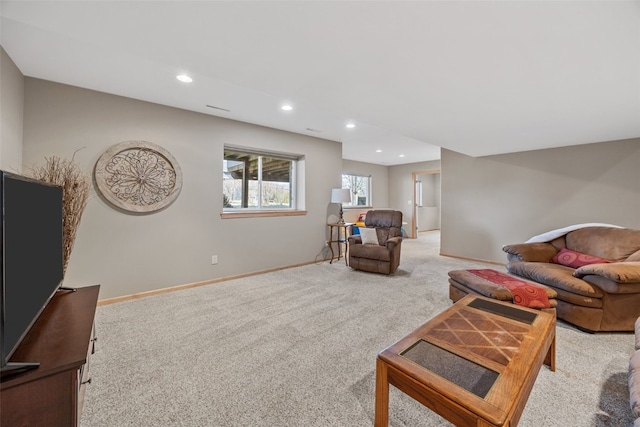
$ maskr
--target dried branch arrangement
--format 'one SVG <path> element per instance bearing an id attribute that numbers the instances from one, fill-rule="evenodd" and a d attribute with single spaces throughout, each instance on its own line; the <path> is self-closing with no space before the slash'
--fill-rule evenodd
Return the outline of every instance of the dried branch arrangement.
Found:
<path id="1" fill-rule="evenodd" d="M 45 164 L 41 166 L 34 166 L 31 171 L 32 177 L 39 180 L 61 186 L 63 190 L 63 271 L 66 273 L 67 267 L 70 255 L 74 245 L 77 230 L 81 217 L 86 206 L 90 191 L 90 179 L 89 175 L 83 172 L 73 160 L 67 160 L 54 156 L 49 158 L 45 158 Z"/>

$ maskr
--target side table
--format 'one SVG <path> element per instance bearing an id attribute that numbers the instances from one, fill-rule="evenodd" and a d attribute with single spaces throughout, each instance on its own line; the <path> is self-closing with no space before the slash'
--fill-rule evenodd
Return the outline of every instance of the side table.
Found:
<path id="1" fill-rule="evenodd" d="M 348 238 L 352 233 L 352 227 L 355 223 L 326 223 L 329 228 L 329 240 L 326 242 L 331 252 L 331 257 L 330 264 L 336 258 L 333 247 L 333 243 L 337 245 L 338 249 L 337 259 L 339 260 L 342 256 L 341 244 L 345 244 L 344 258 L 345 256 L 345 265 L 349 266 L 348 265 Z M 337 234 L 334 240 L 334 228 L 337 228 Z"/>

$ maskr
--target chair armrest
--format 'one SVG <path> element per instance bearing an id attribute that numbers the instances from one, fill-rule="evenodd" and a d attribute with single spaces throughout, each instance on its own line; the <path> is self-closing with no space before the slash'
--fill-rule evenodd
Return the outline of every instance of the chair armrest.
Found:
<path id="1" fill-rule="evenodd" d="M 578 278 L 582 278 L 588 275 L 594 275 L 603 277 L 618 283 L 636 283 L 640 282 L 640 262 L 616 262 L 614 263 L 606 263 L 592 264 L 580 267 L 574 271 L 573 275 Z"/>
<path id="2" fill-rule="evenodd" d="M 549 243 L 523 243 L 519 244 L 505 245 L 501 249 L 509 255 L 509 261 L 540 262 L 550 262 L 553 257 L 558 251 L 558 249 Z"/>
<path id="3" fill-rule="evenodd" d="M 359 235 L 353 235 L 348 237 L 348 243 L 351 244 L 360 244 L 362 243 L 361 236 Z"/>
<path id="4" fill-rule="evenodd" d="M 392 250 L 397 246 L 401 244 L 402 240 L 402 238 L 401 236 L 397 236 L 395 237 L 389 238 L 386 242 L 385 246 L 389 249 Z"/>

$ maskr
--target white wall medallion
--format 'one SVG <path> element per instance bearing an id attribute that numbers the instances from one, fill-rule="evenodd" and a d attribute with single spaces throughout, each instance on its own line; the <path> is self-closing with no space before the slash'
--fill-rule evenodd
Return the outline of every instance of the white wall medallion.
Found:
<path id="1" fill-rule="evenodd" d="M 95 167 L 94 174 L 97 189 L 105 199 L 117 207 L 130 212 L 147 213 L 161 210 L 173 202 L 178 196 L 182 186 L 182 172 L 176 160 L 168 151 L 157 145 L 146 141 L 126 141 L 111 147 L 104 152 L 98 160 Z"/>

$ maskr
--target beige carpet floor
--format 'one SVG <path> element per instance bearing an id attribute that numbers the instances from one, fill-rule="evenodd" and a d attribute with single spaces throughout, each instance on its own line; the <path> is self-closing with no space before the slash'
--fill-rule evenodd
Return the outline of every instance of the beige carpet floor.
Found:
<path id="1" fill-rule="evenodd" d="M 373 426 L 374 413 L 375 361 L 377 353 L 449 306 L 447 272 L 454 269 L 495 266 L 438 256 L 438 232 L 421 233 L 419 239 L 403 241 L 401 267 L 393 277 L 353 271 L 342 262 L 324 262 L 101 307 L 95 316 L 99 344 L 90 364 L 92 383 L 88 386 L 81 423 L 82 427 L 145 426 Z M 557 372 L 542 368 L 523 414 L 520 426 L 632 426 L 626 375 L 633 344 L 632 334 L 586 334 L 561 321 L 557 328 Z M 414 427 L 451 425 L 391 386 L 389 425 Z"/>

